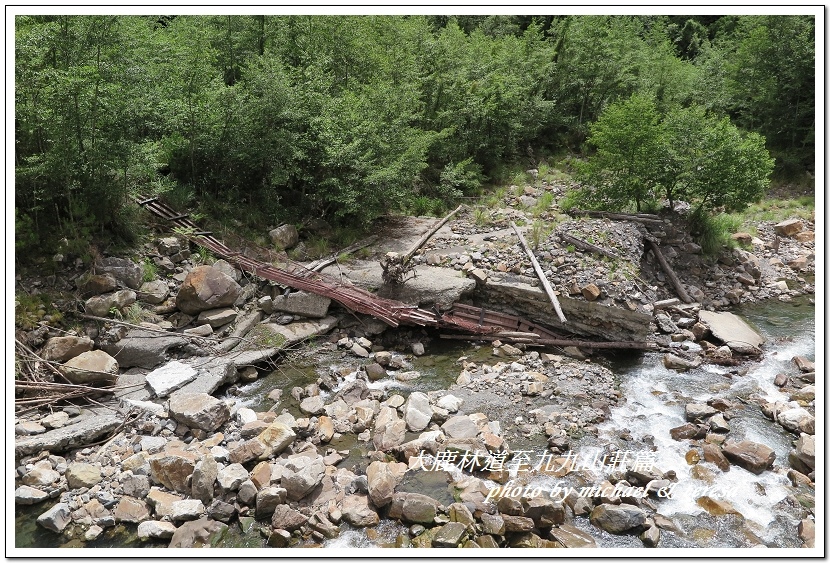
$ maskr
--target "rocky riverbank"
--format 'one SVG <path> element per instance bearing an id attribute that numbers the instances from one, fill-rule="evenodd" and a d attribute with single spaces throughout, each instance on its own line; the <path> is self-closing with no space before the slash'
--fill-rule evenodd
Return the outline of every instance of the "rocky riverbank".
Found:
<path id="1" fill-rule="evenodd" d="M 626 451 L 610 444 L 591 464 L 574 460 L 571 441 L 592 434 L 622 398 L 612 372 L 577 349 L 547 351 L 501 341 L 487 344 L 488 360 L 459 358 L 457 381 L 443 390 L 406 392 L 392 386 L 419 378 L 410 361 L 429 351 L 431 333 L 391 333 L 379 322 L 346 314 L 328 299 L 263 283 L 219 260 L 206 265 L 181 238 L 164 237 L 144 249 L 159 275 L 147 282 L 137 261 L 116 257 L 100 258 L 93 272 L 67 268 L 68 275 L 33 281 L 30 290 L 65 288 L 84 298 L 83 319 L 70 333 L 53 329 L 46 320 L 17 333 L 18 341 L 62 373 L 51 378 L 83 387 L 96 404 L 54 402 L 52 409 L 19 409 L 15 427 L 17 505 L 52 505 L 38 517 L 38 525 L 73 540 L 93 541 L 118 525 L 136 526 L 138 537 L 179 547 L 218 545 L 229 525 L 259 530 L 267 546 L 279 547 L 326 542 L 348 528 L 372 528 L 382 520 L 398 521 L 404 527 L 393 543 L 400 547 L 591 547 L 597 543 L 585 524 L 612 534 L 638 535 L 644 546 L 660 545 L 661 531 L 677 532 L 676 525 L 655 511 L 677 481 L 675 467 L 658 467 L 648 443 Z M 620 328 L 626 315 L 644 315 L 648 338 L 662 348 L 666 367 L 685 371 L 707 362 L 727 366 L 735 376 L 763 352 L 763 339 L 725 307 L 774 297 L 783 301 L 813 291 L 805 276 L 813 269 L 811 226 L 800 221 L 760 226 L 751 251 L 735 248 L 710 261 L 676 224 L 674 218 L 649 232 L 639 223 L 589 219 L 564 220 L 539 240 L 537 255 L 558 292 Z M 414 304 L 440 308 L 457 301 L 500 303 L 505 311 L 550 319 L 549 304 L 507 223 L 533 220 L 530 211 L 547 192 L 557 195 L 558 185 L 527 189 L 510 208 L 494 212 L 485 226 L 469 210 L 442 230 L 416 257 L 415 281 L 390 291 Z M 793 485 L 811 488 L 814 480 L 815 374 L 808 361 L 800 359 L 798 373 L 784 374 L 774 382 L 789 392 L 789 403 L 755 405 L 799 438 L 785 469 L 763 444 L 727 438 L 735 406 L 725 401 L 686 405 L 687 423 L 671 432 L 676 440 L 691 440 L 690 450 L 724 472 L 733 464 L 753 472 L 785 470 Z M 249 409 L 233 391 L 268 372 L 288 350 L 311 338 L 337 369 L 319 371 L 315 382 L 269 394 L 267 408 Z M 697 303 L 680 303 L 644 248 L 644 237 L 655 236 Z M 454 503 L 436 499 L 405 487 L 408 478 L 420 471 L 444 476 Z M 345 263 L 338 269 L 358 284 L 379 288 L 377 261 Z M 430 222 L 412 219 L 404 223 L 407 234 L 376 245 L 375 256 L 402 248 Z M 604 247 L 618 258 L 611 260 L 572 248 L 556 234 L 561 232 Z M 804 515 L 799 531 L 809 547 L 812 521 Z M 24 389 L 17 398 L 37 398 L 44 390 Z M 583 323 L 583 335 L 602 329 L 599 323 Z M 730 511 L 709 502 L 709 513 Z M 553 218 L 553 208 L 542 211 L 541 220 Z"/>

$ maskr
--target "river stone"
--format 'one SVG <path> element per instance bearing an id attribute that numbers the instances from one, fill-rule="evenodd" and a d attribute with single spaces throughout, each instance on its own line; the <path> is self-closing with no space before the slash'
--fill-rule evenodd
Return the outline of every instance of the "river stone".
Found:
<path id="1" fill-rule="evenodd" d="M 745 440 L 740 442 L 732 441 L 725 444 L 722 451 L 725 457 L 732 463 L 740 466 L 755 474 L 760 474 L 771 467 L 776 457 L 774 450 L 762 444 L 757 443 Z"/>
<path id="2" fill-rule="evenodd" d="M 260 519 L 271 516 L 278 505 L 284 504 L 287 498 L 287 492 L 284 488 L 267 486 L 257 492 L 255 502 L 255 510 L 256 518 Z"/>
<path id="3" fill-rule="evenodd" d="M 273 296 L 271 305 L 273 310 L 311 318 L 322 318 L 326 316 L 331 302 L 330 298 L 303 291 L 292 292 L 287 295 L 280 293 Z"/>
<path id="4" fill-rule="evenodd" d="M 217 430 L 230 416 L 230 409 L 226 403 L 204 393 L 199 393 L 190 395 L 177 395 L 171 398 L 169 404 L 170 416 L 179 422 L 193 428 L 197 428 L 209 432 Z"/>
<path id="5" fill-rule="evenodd" d="M 583 531 L 571 524 L 567 523 L 551 528 L 550 533 L 550 538 L 560 543 L 563 547 L 576 549 L 585 548 L 597 548 L 596 540 L 589 534 Z"/>
<path id="6" fill-rule="evenodd" d="M 25 485 L 34 486 L 47 486 L 57 482 L 60 478 L 60 473 L 54 469 L 48 460 L 42 460 L 33 465 L 35 466 L 23 476 L 22 481 Z M 100 471 L 99 473 L 99 481 L 100 479 Z"/>
<path id="7" fill-rule="evenodd" d="M 506 514 L 501 515 L 504 519 L 506 532 L 527 532 L 533 530 L 535 526 L 534 521 L 530 518 L 522 516 Z"/>
<path id="8" fill-rule="evenodd" d="M 385 423 L 381 422 L 380 418 L 376 419 L 373 439 L 373 443 L 377 451 L 387 451 L 402 444 L 405 438 L 406 432 L 406 424 L 404 420 L 400 419 L 395 415 L 395 419 Z"/>
<path id="9" fill-rule="evenodd" d="M 366 471 L 369 497 L 375 507 L 381 508 L 387 505 L 391 502 L 397 480 L 389 464 L 381 461 L 373 461 L 368 467 Z"/>
<path id="10" fill-rule="evenodd" d="M 20 457 L 46 451 L 57 453 L 93 442 L 106 435 L 123 423 L 123 419 L 119 414 L 105 414 L 82 417 L 77 417 L 77 421 L 62 428 L 54 429 L 39 435 L 22 438 L 15 441 L 15 455 Z"/>
<path id="11" fill-rule="evenodd" d="M 124 472 L 120 478 L 123 494 L 137 498 L 145 498 L 151 489 L 150 479 L 148 475 L 133 475 L 132 472 Z"/>
<path id="12" fill-rule="evenodd" d="M 62 533 L 71 520 L 71 514 L 69 505 L 62 503 L 58 503 L 37 517 L 36 523 L 46 529 L 56 533 Z"/>
<path id="13" fill-rule="evenodd" d="M 96 271 L 100 274 L 111 274 L 116 280 L 121 282 L 128 287 L 134 289 L 138 289 L 141 284 L 143 276 L 143 267 L 128 259 L 113 257 L 107 257 L 98 261 L 95 266 Z"/>
<path id="14" fill-rule="evenodd" d="M 192 491 L 187 479 L 192 475 L 199 456 L 194 452 L 181 450 L 177 448 L 171 448 L 149 457 L 149 461 L 151 472 L 151 478 L 168 489 L 189 495 Z"/>
<path id="15" fill-rule="evenodd" d="M 479 430 L 475 423 L 466 415 L 452 417 L 440 427 L 449 438 L 468 439 L 474 438 L 478 435 Z"/>
<path id="16" fill-rule="evenodd" d="M 642 532 L 639 537 L 640 539 L 646 547 L 657 547 L 660 537 L 660 530 L 656 525 L 652 525 Z"/>
<path id="17" fill-rule="evenodd" d="M 439 506 L 438 502 L 428 496 L 417 493 L 406 493 L 404 497 L 400 510 L 402 521 L 409 523 L 430 524 L 433 522 Z"/>
<path id="18" fill-rule="evenodd" d="M 631 505 L 624 504 L 618 505 L 602 504 L 592 509 L 590 517 L 590 522 L 595 526 L 614 534 L 621 534 L 640 527 L 645 523 L 646 513 L 641 509 Z"/>
<path id="19" fill-rule="evenodd" d="M 233 308 L 226 307 L 203 311 L 199 314 L 195 322 L 198 325 L 202 325 L 206 324 L 215 329 L 223 326 L 235 320 L 238 314 Z"/>
<path id="20" fill-rule="evenodd" d="M 116 522 L 122 522 L 136 524 L 150 519 L 150 512 L 146 502 L 137 498 L 126 496 L 122 496 L 114 511 L 114 517 Z"/>
<path id="21" fill-rule="evenodd" d="M 480 517 L 482 529 L 485 534 L 498 535 L 504 535 L 505 531 L 505 523 L 502 515 L 498 513 L 494 514 L 482 513 Z"/>
<path id="22" fill-rule="evenodd" d="M 366 374 L 370 381 L 376 381 L 380 380 L 384 378 L 388 375 L 386 369 L 378 363 L 374 362 L 365 366 Z"/>
<path id="23" fill-rule="evenodd" d="M 432 541 L 432 546 L 438 548 L 457 548 L 465 536 L 467 527 L 463 524 L 458 522 L 450 522 L 439 528 Z"/>
<path id="24" fill-rule="evenodd" d="M 790 400 L 799 402 L 804 403 L 809 403 L 815 400 L 815 385 L 806 385 L 806 386 L 793 392 L 790 396 Z"/>
<path id="25" fill-rule="evenodd" d="M 796 443 L 796 450 L 795 448 L 796 457 L 811 469 L 815 469 L 815 437 L 805 433 L 801 433 Z"/>
<path id="26" fill-rule="evenodd" d="M 176 526 L 172 522 L 148 520 L 140 523 L 137 529 L 137 534 L 138 538 L 143 540 L 150 539 L 171 539 L 176 530 Z"/>
<path id="27" fill-rule="evenodd" d="M 685 417 L 688 422 L 702 422 L 707 418 L 712 416 L 718 413 L 718 410 L 710 406 L 705 404 L 690 403 L 685 406 Z"/>
<path id="28" fill-rule="evenodd" d="M 36 488 L 26 485 L 22 485 L 15 490 L 14 495 L 16 505 L 32 505 L 43 501 L 49 498 L 49 494 Z"/>
<path id="29" fill-rule="evenodd" d="M 325 403 L 323 397 L 317 394 L 316 396 L 308 397 L 301 401 L 299 407 L 302 412 L 311 416 L 315 416 L 323 413 L 324 411 Z"/>
<path id="30" fill-rule="evenodd" d="M 102 480 L 101 469 L 94 465 L 87 463 L 75 462 L 68 465 L 65 475 L 70 489 L 90 488 L 98 483 Z"/>
<path id="31" fill-rule="evenodd" d="M 193 497 L 200 500 L 205 506 L 209 505 L 214 495 L 214 487 L 218 474 L 218 465 L 215 459 L 212 455 L 206 455 L 195 465 L 193 474 L 191 488 Z"/>
<path id="32" fill-rule="evenodd" d="M 674 354 L 668 353 L 663 356 L 663 364 L 668 369 L 683 370 L 698 368 L 701 362 L 699 359 L 692 360 L 688 360 Z"/>
<path id="33" fill-rule="evenodd" d="M 172 516 L 172 511 L 173 503 L 182 500 L 182 496 L 166 492 L 156 488 L 152 488 L 146 497 L 148 504 L 153 507 L 154 515 L 159 519 Z"/>
<path id="34" fill-rule="evenodd" d="M 707 324 L 713 336 L 734 350 L 745 349 L 747 345 L 758 348 L 765 343 L 765 339 L 753 329 L 743 320 L 735 314 L 728 312 L 713 312 L 704 310 L 699 312 L 699 320 Z"/>
<path id="35" fill-rule="evenodd" d="M 101 346 L 104 351 L 117 358 L 121 368 L 138 367 L 146 369 L 151 369 L 165 361 L 168 350 L 188 344 L 188 340 L 178 335 L 167 335 L 140 329 L 131 329 L 126 336 L 113 344 L 105 344 Z"/>
<path id="36" fill-rule="evenodd" d="M 191 365 L 176 361 L 172 361 L 156 369 L 146 375 L 146 381 L 157 397 L 165 397 L 193 380 L 197 377 L 197 372 Z"/>
<path id="37" fill-rule="evenodd" d="M 242 505 L 250 507 L 255 507 L 256 496 L 258 492 L 255 484 L 249 479 L 247 479 L 241 483 L 237 493 L 237 501 Z"/>
<path id="38" fill-rule="evenodd" d="M 565 508 L 562 502 L 553 500 L 545 496 L 538 496 L 536 497 L 522 499 L 522 504 L 524 516 L 532 519 L 536 528 L 546 528 L 564 523 L 566 514 Z"/>
<path id="39" fill-rule="evenodd" d="M 286 489 L 288 498 L 295 501 L 301 499 L 309 493 L 321 482 L 325 472 L 325 465 L 321 456 L 314 457 L 314 458 L 304 455 L 296 455 L 285 462 L 281 482 L 281 486 Z"/>
<path id="40" fill-rule="evenodd" d="M 175 301 L 178 309 L 190 315 L 196 315 L 203 311 L 232 306 L 243 290 L 232 278 L 211 266 L 199 266 L 191 270 L 187 275 L 179 290 Z"/>
<path id="41" fill-rule="evenodd" d="M 292 531 L 298 529 L 306 523 L 308 519 L 305 515 L 285 504 L 278 504 L 275 508 L 271 521 L 272 527 Z"/>
<path id="42" fill-rule="evenodd" d="M 714 498 L 707 496 L 703 496 L 697 499 L 696 503 L 703 508 L 710 514 L 717 516 L 721 516 L 727 514 L 740 514 L 731 503 L 725 500 L 714 499 Z"/>
<path id="43" fill-rule="evenodd" d="M 94 346 L 93 341 L 87 337 L 66 336 L 62 337 L 53 337 L 48 340 L 41 352 L 41 355 L 45 360 L 63 363 L 85 352 L 91 351 Z"/>
<path id="44" fill-rule="evenodd" d="M 795 407 L 787 410 L 777 415 L 777 420 L 779 424 L 789 431 L 797 433 L 807 431 L 808 426 L 814 426 L 814 418 L 806 409 L 799 407 Z"/>
<path id="45" fill-rule="evenodd" d="M 275 420 L 262 432 L 255 438 L 265 446 L 265 458 L 280 454 L 283 450 L 295 440 L 296 435 L 290 427 L 282 422 Z"/>
<path id="46" fill-rule="evenodd" d="M 196 520 L 204 516 L 205 516 L 205 507 L 201 500 L 195 499 L 185 499 L 173 503 L 171 517 L 174 522 L 189 521 Z"/>
<path id="47" fill-rule="evenodd" d="M 516 549 L 536 549 L 549 547 L 550 542 L 542 539 L 536 534 L 532 532 L 521 532 L 517 533 L 511 534 L 508 540 L 508 547 Z"/>
<path id="48" fill-rule="evenodd" d="M 77 356 L 70 359 L 63 366 L 63 371 L 65 375 L 72 383 L 84 385 L 99 382 L 115 382 L 117 378 L 119 366 L 118 362 L 111 356 L 102 350 L 93 350 L 81 353 Z"/>
<path id="49" fill-rule="evenodd" d="M 437 402 L 437 406 L 451 413 L 456 413 L 463 403 L 463 399 L 457 397 L 453 395 L 448 394 L 440 398 Z"/>
<path id="50" fill-rule="evenodd" d="M 44 427 L 52 429 L 55 428 L 61 428 L 67 425 L 70 419 L 70 417 L 68 413 L 64 411 L 57 411 L 41 419 L 41 423 Z"/>
<path id="51" fill-rule="evenodd" d="M 38 435 L 43 433 L 47 430 L 43 425 L 38 422 L 25 420 L 17 423 L 14 429 L 16 436 L 27 436 Z"/>
<path id="52" fill-rule="evenodd" d="M 250 477 L 245 467 L 238 463 L 233 463 L 218 470 L 217 477 L 217 482 L 223 491 L 228 492 L 237 490 L 241 484 Z"/>
<path id="53" fill-rule="evenodd" d="M 369 527 L 378 524 L 380 520 L 378 514 L 369 505 L 369 498 L 365 495 L 352 494 L 344 497 L 341 506 L 343 520 L 349 524 L 356 527 Z"/>
<path id="54" fill-rule="evenodd" d="M 721 448 L 714 444 L 706 443 L 703 447 L 703 456 L 705 461 L 715 464 L 721 471 L 725 472 L 729 470 L 730 466 L 729 462 L 726 458 L 721 450 Z"/>
<path id="55" fill-rule="evenodd" d="M 432 410 L 430 406 L 429 398 L 425 393 L 419 392 L 412 392 L 408 398 L 404 412 L 404 418 L 409 431 L 418 432 L 422 431 L 428 426 L 432 416 Z"/>
<path id="56" fill-rule="evenodd" d="M 177 528 L 170 541 L 169 548 L 187 548 L 216 547 L 220 544 L 228 529 L 226 524 L 206 518 L 184 523 L 178 528 Z"/>
<path id="57" fill-rule="evenodd" d="M 722 413 L 718 413 L 710 418 L 708 421 L 709 426 L 712 432 L 723 433 L 728 433 L 731 429 L 725 418 Z"/>

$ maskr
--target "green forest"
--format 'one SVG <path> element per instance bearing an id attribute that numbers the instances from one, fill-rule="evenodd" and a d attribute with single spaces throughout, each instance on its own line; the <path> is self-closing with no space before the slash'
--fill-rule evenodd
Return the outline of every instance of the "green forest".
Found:
<path id="1" fill-rule="evenodd" d="M 320 218 L 337 227 L 367 228 L 375 218 L 388 213 L 436 214 L 506 178 L 511 170 L 531 168 L 545 155 L 567 155 L 584 189 L 573 200 L 594 208 L 639 209 L 661 199 L 691 201 L 703 209 L 738 208 L 762 196 L 771 178 L 793 178 L 814 170 L 815 104 L 815 22 L 813 16 L 212 16 L 17 16 L 15 20 L 15 240 L 17 255 L 77 251 L 98 237 L 128 243 L 137 237 L 135 195 L 163 195 L 171 204 L 203 218 L 229 217 L 251 229 Z"/>

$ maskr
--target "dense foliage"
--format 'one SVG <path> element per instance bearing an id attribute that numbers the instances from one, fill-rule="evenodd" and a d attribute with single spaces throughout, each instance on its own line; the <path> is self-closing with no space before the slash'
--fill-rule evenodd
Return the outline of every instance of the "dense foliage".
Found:
<path id="1" fill-rule="evenodd" d="M 813 166 L 815 22 L 811 16 L 678 16 L 297 16 L 17 16 L 15 22 L 15 214 L 17 247 L 22 250 L 40 245 L 52 251 L 58 238 L 83 244 L 96 235 L 129 236 L 131 197 L 138 193 L 166 193 L 176 204 L 235 213 L 249 223 L 264 226 L 316 216 L 345 225 L 364 224 L 389 211 L 437 212 L 459 196 L 471 194 L 508 164 L 533 165 L 528 155 L 565 150 L 581 152 L 588 136 L 607 136 L 632 172 L 625 187 L 639 203 L 659 184 L 669 197 L 694 195 L 713 207 L 733 203 L 720 190 L 753 162 L 735 161 L 736 168 L 712 170 L 707 179 L 689 179 L 679 144 L 655 170 L 647 155 L 666 136 L 652 129 L 685 128 L 688 120 L 701 119 L 699 145 L 756 147 L 760 134 L 779 163 L 793 171 Z M 634 137 L 594 124 L 601 116 L 612 125 L 615 103 L 651 105 L 633 122 L 622 124 Z M 610 163 L 601 143 L 595 143 L 597 161 Z M 609 164 L 607 176 L 619 172 Z"/>

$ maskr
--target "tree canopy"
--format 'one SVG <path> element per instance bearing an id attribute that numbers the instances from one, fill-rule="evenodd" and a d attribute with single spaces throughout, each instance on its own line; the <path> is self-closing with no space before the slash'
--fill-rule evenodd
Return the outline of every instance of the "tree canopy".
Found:
<path id="1" fill-rule="evenodd" d="M 15 18 L 15 204 L 18 239 L 31 246 L 65 237 L 82 241 L 98 235 L 129 236 L 131 195 L 162 192 L 183 205 L 213 207 L 262 225 L 317 216 L 344 225 L 364 225 L 389 211 L 438 212 L 461 195 L 470 195 L 510 163 L 525 164 L 529 152 L 596 150 L 595 179 L 641 204 L 658 185 L 671 197 L 690 194 L 709 205 L 734 205 L 755 194 L 766 175 L 764 143 L 784 171 L 814 167 L 815 21 L 811 16 L 427 16 L 192 15 L 162 16 L 20 15 Z M 688 178 L 690 149 L 716 151 L 725 165 Z M 694 143 L 666 144 L 667 130 Z M 755 178 L 739 190 L 734 187 L 742 175 Z M 646 157 L 659 144 L 658 160 Z"/>

